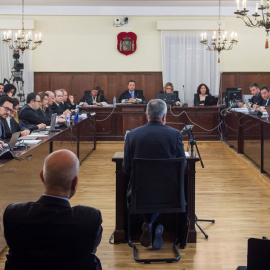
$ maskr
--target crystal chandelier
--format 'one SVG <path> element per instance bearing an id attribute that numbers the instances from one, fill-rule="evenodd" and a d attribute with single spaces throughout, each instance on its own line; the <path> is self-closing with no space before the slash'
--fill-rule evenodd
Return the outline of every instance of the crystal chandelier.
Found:
<path id="1" fill-rule="evenodd" d="M 256 2 L 256 4 L 255 13 L 251 15 L 255 18 L 254 19 L 247 16 L 248 11 L 246 7 L 247 0 L 243 0 L 242 5 L 242 10 L 240 10 L 240 5 L 239 0 L 236 0 L 237 6 L 237 11 L 233 13 L 238 15 L 237 18 L 241 18 L 244 22 L 246 26 L 254 28 L 263 28 L 264 26 L 266 33 L 266 39 L 265 48 L 269 48 L 268 39 L 270 28 L 270 15 L 269 11 L 270 5 L 269 0 L 266 1 L 266 5 L 264 5 L 264 1 L 262 0 L 260 2 L 260 7 L 258 2 Z M 258 14 L 258 10 L 261 10 L 261 14 L 262 18 L 261 20 L 256 19 L 261 16 Z M 263 12 L 264 9 L 266 9 L 266 12 Z"/>
<path id="2" fill-rule="evenodd" d="M 219 0 L 219 17 L 217 34 L 215 30 L 212 37 L 212 41 L 210 47 L 208 44 L 207 35 L 205 31 L 205 33 L 201 33 L 201 39 L 200 43 L 205 45 L 208 51 L 217 51 L 218 53 L 218 63 L 220 63 L 220 55 L 221 51 L 226 50 L 230 50 L 232 49 L 234 45 L 236 45 L 238 41 L 237 38 L 237 33 L 233 32 L 231 33 L 230 38 L 230 44 L 227 45 L 227 40 L 228 42 L 227 36 L 227 32 L 225 31 L 222 36 L 222 33 L 221 28 L 220 11 L 221 5 L 221 1 Z"/>
<path id="3" fill-rule="evenodd" d="M 41 33 L 38 34 L 40 35 L 35 34 L 35 41 L 32 40 L 32 35 L 30 30 L 26 35 L 26 33 L 24 27 L 24 0 L 22 0 L 22 29 L 17 32 L 19 33 L 15 33 L 15 37 L 14 41 L 12 40 L 11 35 L 11 31 L 4 32 L 4 37 L 3 42 L 7 43 L 8 45 L 11 49 L 20 50 L 21 50 L 23 54 L 25 50 L 35 50 L 42 42 L 41 37 Z"/>

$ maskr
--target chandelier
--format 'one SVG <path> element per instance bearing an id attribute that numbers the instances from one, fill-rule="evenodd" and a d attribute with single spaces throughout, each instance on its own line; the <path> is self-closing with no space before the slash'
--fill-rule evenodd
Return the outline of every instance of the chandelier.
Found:
<path id="1" fill-rule="evenodd" d="M 210 47 L 208 44 L 207 35 L 206 31 L 205 33 L 201 33 L 201 39 L 200 43 L 205 45 L 207 50 L 212 51 L 217 51 L 218 53 L 218 63 L 220 63 L 220 55 L 221 51 L 232 50 L 233 46 L 237 44 L 238 40 L 237 39 L 237 33 L 233 32 L 232 32 L 230 36 L 230 41 L 228 45 L 227 43 L 228 39 L 227 38 L 227 31 L 225 31 L 222 35 L 221 26 L 222 23 L 220 19 L 220 15 L 221 1 L 219 0 L 219 21 L 217 22 L 218 26 L 218 30 L 213 32 L 212 41 Z"/>
<path id="2" fill-rule="evenodd" d="M 251 15 L 255 18 L 254 19 L 247 16 L 247 12 L 249 12 L 246 7 L 247 0 L 243 0 L 242 5 L 242 10 L 240 10 L 240 5 L 239 0 L 236 0 L 237 6 L 237 11 L 233 13 L 238 15 L 237 18 L 241 18 L 244 22 L 246 26 L 254 28 L 263 28 L 264 26 L 266 33 L 266 38 L 265 49 L 269 48 L 268 39 L 270 28 L 270 15 L 269 11 L 270 5 L 269 0 L 266 1 L 266 5 L 264 5 L 264 1 L 262 0 L 260 2 L 260 7 L 258 2 L 256 2 L 256 4 L 255 13 Z M 261 13 L 262 18 L 263 19 L 259 20 L 256 18 L 261 16 L 258 14 L 258 10 L 261 10 L 262 15 Z M 264 9 L 266 9 L 266 12 L 263 12 Z"/>
<path id="3" fill-rule="evenodd" d="M 10 49 L 21 50 L 23 54 L 25 50 L 35 50 L 42 42 L 41 37 L 41 33 L 38 34 L 40 35 L 35 34 L 35 41 L 32 40 L 32 34 L 30 30 L 27 34 L 25 31 L 24 26 L 24 0 L 22 0 L 22 29 L 17 32 L 19 33 L 15 33 L 15 37 L 14 41 L 12 40 L 11 35 L 11 31 L 4 32 L 4 35 L 3 42 L 7 43 Z"/>

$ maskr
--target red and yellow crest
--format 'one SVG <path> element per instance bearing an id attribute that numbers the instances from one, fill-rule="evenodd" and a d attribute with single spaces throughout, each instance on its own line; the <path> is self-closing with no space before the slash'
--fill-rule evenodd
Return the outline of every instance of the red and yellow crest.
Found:
<path id="1" fill-rule="evenodd" d="M 120 32 L 117 37 L 118 41 L 117 44 L 117 48 L 119 52 L 125 55 L 129 55 L 135 52 L 137 48 L 137 36 L 135 33 L 131 32 Z"/>

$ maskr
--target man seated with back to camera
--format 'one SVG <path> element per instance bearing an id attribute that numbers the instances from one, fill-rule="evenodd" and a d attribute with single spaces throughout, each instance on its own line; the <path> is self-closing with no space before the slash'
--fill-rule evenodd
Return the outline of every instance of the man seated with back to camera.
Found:
<path id="1" fill-rule="evenodd" d="M 132 160 L 135 158 L 162 159 L 185 157 L 184 146 L 182 142 L 182 135 L 180 131 L 165 125 L 166 123 L 167 105 L 163 100 L 157 99 L 153 99 L 147 104 L 146 115 L 148 122 L 146 125 L 137 128 L 127 133 L 124 149 L 123 171 L 127 176 L 129 180 L 132 169 Z M 162 237 L 163 229 L 163 225 L 159 224 L 156 227 L 153 231 L 155 232 L 154 237 L 152 242 L 152 229 L 158 217 L 158 214 L 144 216 L 145 220 L 142 226 L 142 234 L 140 241 L 143 246 L 148 247 L 152 243 L 153 249 L 159 249 L 163 244 Z M 127 194 L 128 198 L 130 200 L 132 183 L 130 179 Z"/>
<path id="2" fill-rule="evenodd" d="M 13 111 L 13 102 L 12 98 L 11 98 L 7 96 L 1 96 L 0 99 L 0 151 L 3 151 L 3 147 L 4 143 L 2 140 L 4 136 L 4 127 L 2 121 L 8 117 Z"/>
<path id="3" fill-rule="evenodd" d="M 250 102 L 252 107 L 256 109 L 257 108 L 263 105 L 264 101 L 264 100 L 261 95 L 259 86 L 257 85 L 259 84 L 254 83 L 249 86 L 250 91 L 253 96 L 249 101 Z M 243 106 L 245 105 L 241 102 L 239 102 L 238 105 L 241 108 L 245 107 Z"/>
<path id="4" fill-rule="evenodd" d="M 120 103 L 128 103 L 126 102 L 133 103 L 138 102 L 140 103 L 144 101 L 145 99 L 143 95 L 143 90 L 136 90 L 135 87 L 135 82 L 134 80 L 130 80 L 129 82 L 128 80 L 128 90 L 126 90 L 120 95 L 119 100 Z"/>
<path id="5" fill-rule="evenodd" d="M 43 170 L 40 173 L 40 178 L 44 185 L 44 193 L 36 202 L 16 203 L 8 205 L 3 216 L 4 234 L 9 250 L 5 267 L 6 270 L 24 269 L 31 270 L 101 270 L 101 265 L 99 260 L 95 255 L 97 248 L 101 241 L 102 233 L 102 219 L 100 211 L 92 207 L 79 205 L 71 207 L 69 201 L 76 192 L 78 183 L 79 167 L 79 161 L 75 154 L 68 150 L 60 150 L 54 152 L 47 156 L 44 162 Z"/>
<path id="6" fill-rule="evenodd" d="M 3 138 L 6 139 L 10 139 L 13 133 L 20 132 L 20 136 L 26 136 L 30 134 L 30 130 L 29 129 L 25 129 L 22 125 L 19 124 L 18 119 L 19 101 L 17 98 L 12 98 L 13 104 L 13 110 L 7 118 L 2 120 L 2 122 L 4 130 L 4 134 Z"/>
<path id="7" fill-rule="evenodd" d="M 55 90 L 54 95 L 55 93 L 55 98 L 51 106 L 53 113 L 57 113 L 58 116 L 62 115 L 66 116 L 67 114 L 71 114 L 71 111 L 67 109 L 65 109 L 65 107 L 63 103 L 63 94 L 62 90 L 58 89 L 60 90 Z"/>
<path id="8" fill-rule="evenodd" d="M 50 125 L 50 121 L 44 117 L 42 117 L 37 114 L 37 110 L 40 108 L 40 104 L 41 100 L 39 95 L 36 93 L 34 93 L 33 92 L 28 94 L 26 100 L 27 104 L 24 105 L 19 112 L 19 119 L 20 123 L 21 123 L 32 130 L 34 130 L 46 128 L 46 125 Z"/>

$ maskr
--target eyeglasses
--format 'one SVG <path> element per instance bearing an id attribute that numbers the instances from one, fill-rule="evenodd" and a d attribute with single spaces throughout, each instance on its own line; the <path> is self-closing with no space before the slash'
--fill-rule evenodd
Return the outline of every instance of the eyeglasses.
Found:
<path id="1" fill-rule="evenodd" d="M 3 106 L 0 107 L 3 107 L 7 112 L 12 113 L 13 113 L 15 112 L 11 109 L 7 107 Z"/>

